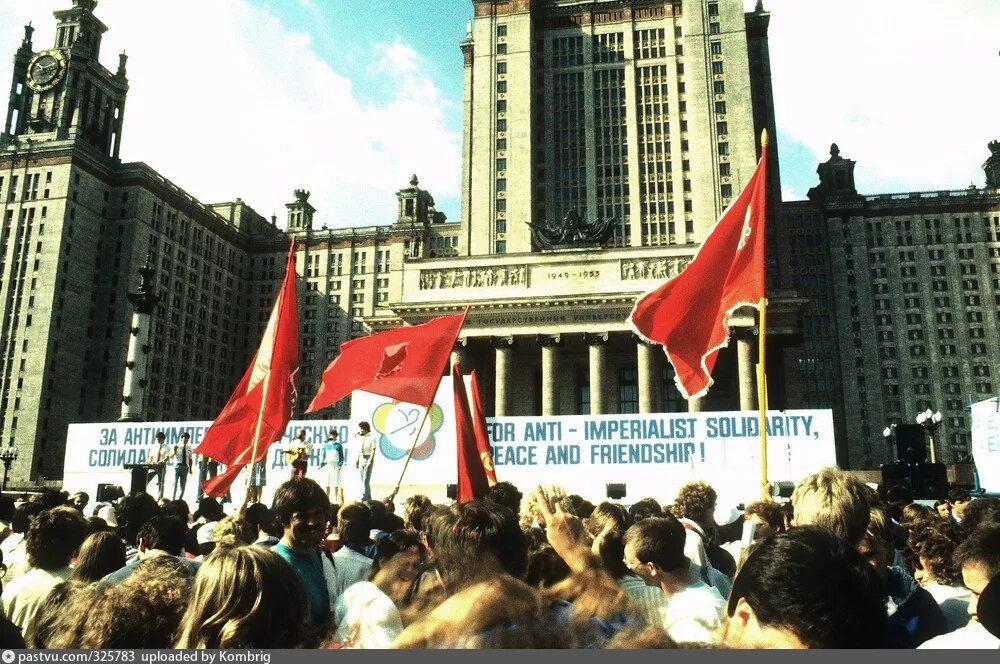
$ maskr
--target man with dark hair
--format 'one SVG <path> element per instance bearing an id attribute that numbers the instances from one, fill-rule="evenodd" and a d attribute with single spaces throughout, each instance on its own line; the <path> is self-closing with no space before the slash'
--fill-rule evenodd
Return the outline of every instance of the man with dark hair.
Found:
<path id="1" fill-rule="evenodd" d="M 328 521 L 329 498 L 323 488 L 313 480 L 303 477 L 294 477 L 277 488 L 272 505 L 272 512 L 284 531 L 279 543 L 273 545 L 272 550 L 287 561 L 298 574 L 305 588 L 310 604 L 309 616 L 310 624 L 321 628 L 329 621 L 332 609 L 337 598 L 339 585 L 338 572 L 332 557 L 319 546 L 325 535 Z"/>
<path id="2" fill-rule="evenodd" d="M 455 506 L 435 519 L 433 531 L 433 543 L 436 569 L 445 589 L 451 594 L 477 582 L 491 579 L 504 574 L 521 579 L 527 568 L 527 542 L 513 512 L 503 506 L 483 500 L 476 500 Z"/>
<path id="3" fill-rule="evenodd" d="M 596 507 L 593 504 L 575 493 L 567 496 L 562 497 L 559 501 L 560 506 L 563 511 L 583 519 L 588 519 Z"/>
<path id="4" fill-rule="evenodd" d="M 860 554 L 872 567 L 884 585 L 886 606 L 889 616 L 885 646 L 891 648 L 911 649 L 946 631 L 946 622 L 941 609 L 932 595 L 918 584 L 907 570 L 892 564 L 895 554 L 891 535 L 892 523 L 888 513 L 881 509 L 872 509 L 866 533 L 857 547 Z"/>
<path id="5" fill-rule="evenodd" d="M 102 584 L 115 585 L 128 579 L 144 560 L 164 556 L 174 557 L 190 569 L 192 574 L 196 573 L 201 563 L 184 557 L 183 552 L 187 534 L 186 523 L 177 517 L 160 514 L 146 521 L 139 530 L 137 536 L 137 557 L 118 570 L 109 574 L 100 580 Z"/>
<path id="6" fill-rule="evenodd" d="M 376 451 L 376 442 L 368 422 L 363 421 L 358 424 L 358 432 L 353 438 L 350 447 L 354 449 L 356 469 L 359 471 L 362 487 L 361 501 L 367 501 L 371 499 L 370 483 Z"/>
<path id="7" fill-rule="evenodd" d="M 624 562 L 626 567 L 650 586 L 660 587 L 666 600 L 663 605 L 663 626 L 672 639 L 679 643 L 714 643 L 721 623 L 725 602 L 719 591 L 709 585 L 699 576 L 693 573 L 690 560 L 685 554 L 685 528 L 676 517 L 667 515 L 663 517 L 651 517 L 641 520 L 626 531 L 624 538 Z M 649 611 L 644 608 L 644 613 L 649 615 Z"/>
<path id="8" fill-rule="evenodd" d="M 423 532 L 425 518 L 429 513 L 433 506 L 433 504 L 427 496 L 419 494 L 410 497 L 404 502 L 403 511 L 403 518 L 405 526 L 419 532 Z"/>
<path id="9" fill-rule="evenodd" d="M 337 569 L 340 584 L 337 595 L 342 594 L 344 590 L 358 582 L 367 580 L 372 567 L 372 559 L 366 553 L 370 544 L 370 532 L 373 528 L 373 518 L 372 509 L 364 503 L 352 502 L 341 507 L 337 518 L 339 539 L 341 546 L 333 556 Z"/>
<path id="10" fill-rule="evenodd" d="M 174 480 L 172 498 L 175 500 L 184 498 L 188 477 L 192 474 L 193 464 L 192 448 L 190 442 L 190 433 L 186 431 L 181 434 L 179 443 L 174 446 L 169 458 L 175 459 L 174 466 Z"/>
<path id="11" fill-rule="evenodd" d="M 5 616 L 26 634 L 32 624 L 37 610 L 45 601 L 52 588 L 69 578 L 71 573 L 70 562 L 86 536 L 87 522 L 76 509 L 63 506 L 43 511 L 33 520 L 27 534 L 26 545 L 29 562 L 32 569 L 7 585 L 2 594 L 2 602 Z"/>
<path id="12" fill-rule="evenodd" d="M 876 574 L 854 548 L 825 528 L 816 526 L 801 526 L 761 541 L 752 547 L 736 578 L 729 598 L 724 642 L 727 647 L 793 649 L 816 648 L 879 648 L 883 645 L 887 618 L 881 583 Z"/>
<path id="13" fill-rule="evenodd" d="M 663 510 L 660 504 L 654 498 L 648 497 L 642 499 L 629 507 L 628 512 L 631 522 L 636 523 L 644 519 L 652 517 L 663 517 Z"/>
<path id="14" fill-rule="evenodd" d="M 1000 526 L 993 525 L 978 529 L 969 535 L 955 550 L 954 561 L 961 571 L 964 584 L 971 594 L 968 606 L 970 621 L 966 626 L 947 634 L 939 636 L 924 643 L 920 648 L 926 649 L 997 649 L 1000 645 L 1000 640 L 984 628 L 978 618 L 978 609 L 979 597 L 991 580 L 1000 574 Z"/>
<path id="15" fill-rule="evenodd" d="M 489 501 L 504 507 L 511 511 L 519 519 L 523 494 L 513 483 L 506 482 L 499 482 L 488 489 L 485 500 Z"/>
<path id="16" fill-rule="evenodd" d="M 139 529 L 150 519 L 158 514 L 160 509 L 155 500 L 147 493 L 136 493 L 123 499 L 121 507 L 118 513 L 119 533 L 127 547 L 126 555 L 128 560 L 136 559 L 137 554 L 136 546 Z"/>
<path id="17" fill-rule="evenodd" d="M 162 430 L 155 433 L 155 443 L 150 455 L 150 463 L 156 465 L 156 468 L 149 471 L 149 475 L 147 479 L 147 485 L 155 478 L 157 481 L 158 500 L 162 500 L 164 496 L 166 467 L 166 462 L 170 455 L 170 451 L 166 441 L 165 433 Z"/>
<path id="18" fill-rule="evenodd" d="M 42 505 L 34 501 L 28 501 L 16 506 L 11 521 L 12 533 L 0 543 L 0 553 L 7 568 L 7 573 L 3 580 L 9 583 L 28 571 L 30 567 L 28 560 L 26 544 L 26 536 L 33 518 L 43 511 Z"/>
<path id="19" fill-rule="evenodd" d="M 947 494 L 947 501 L 950 507 L 950 511 L 952 518 L 956 521 L 961 521 L 964 517 L 963 511 L 969 506 L 972 501 L 970 493 L 966 490 L 961 488 L 956 487 L 949 490 Z"/>

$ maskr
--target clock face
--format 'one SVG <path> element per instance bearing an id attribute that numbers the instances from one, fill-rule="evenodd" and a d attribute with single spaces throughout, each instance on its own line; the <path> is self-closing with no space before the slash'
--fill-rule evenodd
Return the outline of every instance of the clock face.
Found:
<path id="1" fill-rule="evenodd" d="M 29 65 L 28 71 L 30 87 L 37 92 L 42 92 L 52 88 L 59 82 L 65 70 L 65 61 L 61 53 L 57 51 L 48 51 L 36 55 Z"/>

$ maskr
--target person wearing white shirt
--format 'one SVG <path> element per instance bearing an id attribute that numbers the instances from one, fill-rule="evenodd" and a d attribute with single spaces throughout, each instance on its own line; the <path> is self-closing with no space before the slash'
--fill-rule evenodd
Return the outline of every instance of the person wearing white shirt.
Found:
<path id="1" fill-rule="evenodd" d="M 718 590 L 710 586 L 692 571 L 692 562 L 684 554 L 685 528 L 675 517 L 668 516 L 661 518 L 648 518 L 634 525 L 625 533 L 624 563 L 629 570 L 650 586 L 659 587 L 666 599 L 662 613 L 661 624 L 672 639 L 679 643 L 699 643 L 714 644 L 718 642 L 725 602 Z"/>
<path id="2" fill-rule="evenodd" d="M 373 560 L 364 554 L 365 548 L 370 544 L 369 535 L 372 519 L 370 508 L 362 503 L 354 502 L 341 507 L 338 514 L 338 534 L 342 546 L 333 556 L 338 572 L 339 586 L 337 594 L 339 595 L 356 583 L 367 580 L 370 574 Z"/>
<path id="3" fill-rule="evenodd" d="M 919 649 L 1000 649 L 1000 639 L 990 633 L 978 620 L 978 603 L 979 597 L 990 581 L 1000 573 L 1000 526 L 980 527 L 955 549 L 954 562 L 960 567 L 963 581 L 970 594 L 967 610 L 970 618 L 966 626 L 949 633 L 938 636 L 920 644 Z"/>
<path id="4" fill-rule="evenodd" d="M 375 455 L 375 439 L 371 432 L 370 425 L 363 421 L 358 424 L 358 433 L 353 437 L 351 448 L 355 450 L 355 466 L 359 472 L 362 485 L 362 501 L 371 500 L 371 494 L 370 483 Z"/>
<path id="5" fill-rule="evenodd" d="M 913 530 L 910 534 L 910 547 L 916 552 L 919 564 L 914 574 L 916 581 L 933 597 L 940 607 L 945 618 L 946 630 L 950 632 L 965 626 L 969 621 L 968 605 L 971 598 L 971 592 L 962 585 L 961 571 L 954 561 L 954 543 L 947 534 L 930 527 L 921 527 Z"/>

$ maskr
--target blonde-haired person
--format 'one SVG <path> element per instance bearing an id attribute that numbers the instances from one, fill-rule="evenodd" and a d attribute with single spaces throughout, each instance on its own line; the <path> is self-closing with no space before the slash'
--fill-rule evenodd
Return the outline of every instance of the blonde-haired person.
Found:
<path id="1" fill-rule="evenodd" d="M 860 480 L 837 468 L 828 468 L 801 480 L 793 492 L 794 526 L 815 525 L 824 527 L 832 531 L 850 545 L 857 546 L 864 536 L 870 519 L 870 491 Z"/>
<path id="2" fill-rule="evenodd" d="M 193 595 L 181 623 L 180 634 L 176 647 L 182 649 L 315 648 L 320 642 L 322 636 L 307 626 L 309 613 L 307 596 L 299 576 L 291 566 L 279 556 L 262 547 L 245 546 L 216 552 L 205 561 L 196 577 Z"/>
<path id="3" fill-rule="evenodd" d="M 257 528 L 244 518 L 235 515 L 231 515 L 224 518 L 217 523 L 214 531 L 215 543 L 214 551 L 226 550 L 254 543 L 257 537 Z"/>

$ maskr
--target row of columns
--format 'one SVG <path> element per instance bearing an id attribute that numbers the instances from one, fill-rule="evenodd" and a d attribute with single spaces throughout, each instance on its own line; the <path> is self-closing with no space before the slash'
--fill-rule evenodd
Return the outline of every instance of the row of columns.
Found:
<path id="1" fill-rule="evenodd" d="M 608 354 L 609 333 L 586 334 L 589 362 L 591 414 L 612 414 L 611 395 L 606 387 L 609 383 L 608 373 L 610 366 Z M 559 379 L 563 369 L 560 356 L 563 339 L 558 335 L 541 337 L 541 415 L 548 416 L 559 415 Z M 505 416 L 513 413 L 514 386 L 517 376 L 514 364 L 514 337 L 501 337 L 492 339 L 495 356 L 495 415 Z M 659 378 L 657 374 L 657 353 L 663 353 L 660 347 L 637 341 L 636 349 L 639 414 L 656 413 L 655 393 Z M 745 348 L 742 339 L 739 344 L 741 408 L 747 409 L 744 385 L 744 358 L 749 360 L 750 391 L 753 391 L 752 349 L 747 340 Z M 468 368 L 468 340 L 460 340 L 452 353 L 452 364 L 459 363 Z M 702 399 L 687 401 L 689 412 L 702 412 Z M 750 399 L 755 401 L 752 393 Z"/>

